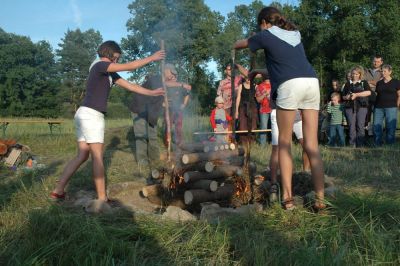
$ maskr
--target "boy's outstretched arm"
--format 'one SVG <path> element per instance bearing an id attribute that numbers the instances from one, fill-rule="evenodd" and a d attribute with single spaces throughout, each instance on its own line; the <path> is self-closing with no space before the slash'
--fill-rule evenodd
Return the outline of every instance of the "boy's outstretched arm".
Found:
<path id="1" fill-rule="evenodd" d="M 108 72 L 130 71 L 134 70 L 152 62 L 161 60 L 165 58 L 166 54 L 164 50 L 160 50 L 148 57 L 141 59 L 122 64 L 115 63 L 111 63 L 107 69 Z"/>
<path id="2" fill-rule="evenodd" d="M 145 95 L 152 96 L 159 96 L 164 95 L 164 89 L 160 88 L 153 90 L 149 90 L 142 87 L 136 84 L 131 83 L 126 80 L 122 78 L 120 78 L 114 83 L 116 84 L 123 88 L 128 90 L 134 92 Z"/>

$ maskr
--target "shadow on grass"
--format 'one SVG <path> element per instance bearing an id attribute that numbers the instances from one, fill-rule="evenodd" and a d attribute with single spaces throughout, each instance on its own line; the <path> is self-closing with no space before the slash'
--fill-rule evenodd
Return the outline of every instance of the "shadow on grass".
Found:
<path id="1" fill-rule="evenodd" d="M 49 210 L 32 210 L 27 213 L 27 220 L 19 229 L 3 231 L 0 247 L 0 265 L 7 265 L 165 265 L 171 262 L 169 254 L 160 247 L 157 240 L 139 226 L 135 218 L 130 215 L 122 213 L 110 215 L 89 215 L 56 206 L 50 206 Z"/>
<path id="2" fill-rule="evenodd" d="M 361 265 L 382 264 L 397 265 L 400 261 L 400 236 L 399 229 L 400 213 L 398 208 L 400 197 L 395 201 L 386 198 L 369 197 L 358 195 L 341 194 L 333 202 L 334 207 L 324 214 L 314 214 L 308 211 L 301 209 L 290 212 L 280 210 L 279 206 L 267 210 L 263 213 L 248 217 L 236 217 L 232 219 L 226 219 L 215 226 L 215 230 L 224 231 L 229 242 L 229 252 L 233 255 L 232 259 L 242 265 Z"/>
<path id="3" fill-rule="evenodd" d="M 23 169 L 23 167 L 19 168 L 20 173 L 11 170 L 5 169 L 1 176 L 0 185 L 0 211 L 8 204 L 14 194 L 22 190 L 28 191 L 34 184 L 42 181 L 49 176 L 53 175 L 57 172 L 57 168 L 62 164 L 62 161 L 55 161 L 47 165 L 43 168 L 38 168 L 30 170 Z"/>

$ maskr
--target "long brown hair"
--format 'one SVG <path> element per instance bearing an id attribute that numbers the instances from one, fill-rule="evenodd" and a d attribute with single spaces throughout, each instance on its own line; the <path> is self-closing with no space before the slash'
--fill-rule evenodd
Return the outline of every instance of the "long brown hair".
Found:
<path id="1" fill-rule="evenodd" d="M 298 30 L 297 26 L 290 22 L 286 20 L 278 9 L 274 7 L 269 6 L 264 8 L 259 12 L 257 20 L 259 26 L 260 25 L 261 25 L 263 19 L 266 22 L 285 30 L 292 31 Z"/>

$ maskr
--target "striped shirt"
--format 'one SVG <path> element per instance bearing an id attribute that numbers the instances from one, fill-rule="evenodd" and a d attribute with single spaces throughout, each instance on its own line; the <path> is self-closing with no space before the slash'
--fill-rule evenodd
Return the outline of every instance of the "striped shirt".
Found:
<path id="1" fill-rule="evenodd" d="M 330 125 L 335 125 L 342 124 L 344 120 L 344 109 L 343 104 L 331 105 L 333 104 L 328 104 L 327 109 L 327 113 L 329 114 L 330 120 Z"/>

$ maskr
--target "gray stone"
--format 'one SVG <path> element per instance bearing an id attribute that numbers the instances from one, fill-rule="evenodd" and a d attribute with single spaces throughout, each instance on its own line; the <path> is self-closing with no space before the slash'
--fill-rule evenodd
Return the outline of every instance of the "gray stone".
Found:
<path id="1" fill-rule="evenodd" d="M 165 219 L 170 219 L 175 221 L 182 222 L 196 221 L 197 219 L 196 217 L 187 211 L 186 210 L 182 210 L 181 208 L 173 206 L 168 206 L 166 210 L 167 211 L 163 213 L 162 217 Z"/>

